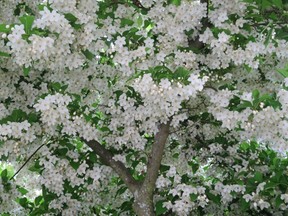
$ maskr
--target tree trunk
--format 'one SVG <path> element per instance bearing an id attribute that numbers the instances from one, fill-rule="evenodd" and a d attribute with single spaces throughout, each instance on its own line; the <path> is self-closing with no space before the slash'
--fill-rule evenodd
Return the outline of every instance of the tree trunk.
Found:
<path id="1" fill-rule="evenodd" d="M 134 195 L 134 201 L 133 208 L 137 216 L 155 216 L 153 200 L 153 194 L 150 193 L 150 195 L 146 192 L 140 189 L 140 190 L 135 192 Z"/>
<path id="2" fill-rule="evenodd" d="M 133 208 L 137 216 L 155 216 L 153 200 L 153 195 L 158 174 L 164 152 L 165 144 L 169 135 L 169 131 L 170 121 L 166 123 L 161 123 L 159 126 L 159 130 L 155 136 L 151 151 L 148 159 L 147 168 L 147 172 L 145 178 L 143 182 L 139 182 L 134 179 L 129 170 L 125 166 L 122 162 L 113 160 L 113 154 L 97 141 L 95 140 L 88 141 L 83 139 L 92 150 L 99 156 L 105 165 L 109 166 L 116 172 L 126 185 L 134 196 Z"/>
<path id="3" fill-rule="evenodd" d="M 159 125 L 159 130 L 155 136 L 154 141 L 151 152 L 148 159 L 147 168 L 147 172 L 145 178 L 143 182 L 139 187 L 139 188 L 134 191 L 134 201 L 133 208 L 137 216 L 155 216 L 153 200 L 153 196 L 156 182 L 158 175 L 159 170 L 164 152 L 165 144 L 167 140 L 169 133 L 169 129 L 170 121 L 164 125 L 163 123 Z"/>

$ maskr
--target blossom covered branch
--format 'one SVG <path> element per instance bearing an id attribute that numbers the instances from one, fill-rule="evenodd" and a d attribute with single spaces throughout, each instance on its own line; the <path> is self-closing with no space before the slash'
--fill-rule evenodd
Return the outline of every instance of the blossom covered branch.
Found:
<path id="1" fill-rule="evenodd" d="M 101 160 L 106 166 L 110 166 L 119 176 L 127 186 L 131 192 L 135 192 L 136 191 L 138 187 L 138 183 L 135 181 L 133 177 L 123 163 L 119 161 L 115 161 L 111 152 L 106 149 L 105 148 L 105 147 L 98 142 L 94 140 L 88 141 L 84 140 L 85 143 L 99 156 Z"/>

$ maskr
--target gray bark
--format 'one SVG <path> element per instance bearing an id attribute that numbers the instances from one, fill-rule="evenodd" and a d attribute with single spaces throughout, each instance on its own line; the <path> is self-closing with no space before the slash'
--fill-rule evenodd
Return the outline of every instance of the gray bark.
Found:
<path id="1" fill-rule="evenodd" d="M 158 133 L 155 136 L 154 141 L 151 152 L 149 156 L 147 167 L 147 172 L 143 183 L 142 183 L 137 191 L 135 191 L 134 196 L 135 199 L 133 208 L 135 212 L 138 216 L 155 216 L 153 201 L 153 195 L 158 174 L 164 152 L 165 145 L 169 134 L 169 128 L 170 122 L 160 125 Z"/>
<path id="2" fill-rule="evenodd" d="M 147 168 L 147 172 L 143 182 L 136 181 L 122 162 L 113 160 L 113 154 L 97 141 L 93 140 L 91 141 L 87 141 L 83 139 L 90 148 L 98 155 L 105 165 L 110 166 L 119 176 L 124 182 L 134 197 L 134 201 L 133 208 L 135 212 L 138 216 L 154 216 L 155 214 L 153 200 L 153 195 L 158 174 L 164 152 L 165 144 L 169 135 L 169 128 L 170 122 L 164 124 L 160 124 L 159 130 L 155 136 L 151 151 L 148 159 Z"/>

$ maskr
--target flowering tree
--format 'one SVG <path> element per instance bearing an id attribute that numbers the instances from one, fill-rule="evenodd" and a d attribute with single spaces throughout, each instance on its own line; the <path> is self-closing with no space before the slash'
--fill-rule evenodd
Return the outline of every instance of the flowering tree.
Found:
<path id="1" fill-rule="evenodd" d="M 143 1 L 131 0 L 53 0 L 47 1 L 33 0 L 1 0 L 0 8 L 0 215 L 143 215 L 288 215 L 288 160 L 286 156 L 288 132 L 288 64 L 288 28 L 286 24 L 288 20 L 285 2 L 280 0 L 147 0 Z"/>

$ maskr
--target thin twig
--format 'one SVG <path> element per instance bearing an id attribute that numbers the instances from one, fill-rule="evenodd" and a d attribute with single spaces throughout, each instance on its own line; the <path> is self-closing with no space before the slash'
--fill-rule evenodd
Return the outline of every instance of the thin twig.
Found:
<path id="1" fill-rule="evenodd" d="M 212 89 L 217 92 L 218 92 L 218 89 L 212 86 L 208 85 L 204 85 L 204 89 Z"/>
<path id="2" fill-rule="evenodd" d="M 46 144 L 43 144 L 37 148 L 29 157 L 25 162 L 17 171 L 10 179 L 11 180 L 20 172 L 29 161 L 42 147 Z"/>

